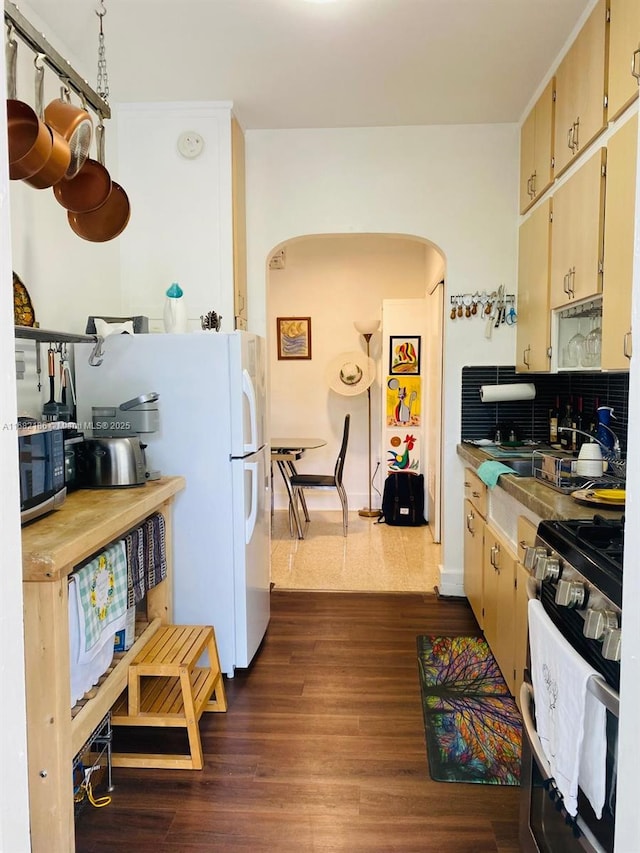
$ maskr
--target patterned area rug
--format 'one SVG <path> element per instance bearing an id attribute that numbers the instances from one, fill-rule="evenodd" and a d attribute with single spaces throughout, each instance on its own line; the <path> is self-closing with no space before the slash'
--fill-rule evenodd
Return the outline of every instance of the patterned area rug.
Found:
<path id="1" fill-rule="evenodd" d="M 519 785 L 522 733 L 520 713 L 503 679 L 498 666 L 485 640 L 480 637 L 440 637 L 418 636 L 417 643 L 423 710 L 430 774 L 435 781 L 507 785 Z"/>

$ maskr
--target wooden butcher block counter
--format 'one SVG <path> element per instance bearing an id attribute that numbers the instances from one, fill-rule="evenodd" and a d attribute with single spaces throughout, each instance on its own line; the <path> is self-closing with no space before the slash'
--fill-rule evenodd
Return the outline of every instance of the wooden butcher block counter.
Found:
<path id="1" fill-rule="evenodd" d="M 171 510 L 175 495 L 186 486 L 183 477 L 165 477 L 134 488 L 106 489 L 81 489 L 71 494 L 60 509 L 22 529 L 22 547 L 29 791 L 32 849 L 35 853 L 66 853 L 75 849 L 72 761 L 126 686 L 129 662 L 161 625 L 171 622 L 172 611 Z M 68 576 L 76 567 L 110 543 L 118 540 L 154 513 L 161 513 L 165 519 L 167 562 L 167 578 L 146 594 L 147 620 L 136 631 L 136 641 L 130 650 L 116 657 L 107 675 L 91 693 L 91 697 L 70 708 L 70 679 L 68 601 Z"/>

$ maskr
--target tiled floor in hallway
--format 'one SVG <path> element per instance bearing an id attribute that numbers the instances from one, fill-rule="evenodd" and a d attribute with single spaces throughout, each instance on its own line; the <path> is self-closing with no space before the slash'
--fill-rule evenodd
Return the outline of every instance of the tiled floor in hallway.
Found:
<path id="1" fill-rule="evenodd" d="M 441 546 L 434 543 L 430 527 L 397 527 L 376 523 L 375 519 L 361 517 L 355 512 L 350 512 L 348 535 L 343 537 L 341 511 L 310 511 L 311 521 L 306 525 L 304 541 L 290 536 L 288 513 L 282 510 L 275 512 L 272 519 L 271 578 L 275 588 L 338 591 L 394 592 L 433 592 L 438 583 L 438 567 L 441 560 Z"/>

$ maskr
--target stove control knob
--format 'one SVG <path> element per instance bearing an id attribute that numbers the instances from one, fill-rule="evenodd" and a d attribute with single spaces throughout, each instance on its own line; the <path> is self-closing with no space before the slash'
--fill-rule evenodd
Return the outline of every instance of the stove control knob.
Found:
<path id="1" fill-rule="evenodd" d="M 540 557 L 546 557 L 547 553 L 545 548 L 540 546 L 535 546 L 524 545 L 524 557 L 523 566 L 532 574 L 537 560 Z"/>
<path id="2" fill-rule="evenodd" d="M 557 580 L 561 574 L 560 559 L 556 556 L 546 556 L 546 554 L 542 554 L 537 557 L 534 569 L 533 574 L 536 579 L 541 581 L 548 580 Z"/>
<path id="3" fill-rule="evenodd" d="M 555 602 L 560 606 L 564 606 L 574 609 L 579 609 L 586 603 L 586 589 L 583 583 L 575 581 L 563 580 L 559 580 L 556 589 Z"/>
<path id="4" fill-rule="evenodd" d="M 583 633 L 586 638 L 597 640 L 603 640 L 607 630 L 618 629 L 618 620 L 617 615 L 614 611 L 603 609 L 590 608 L 587 611 L 583 628 Z"/>
<path id="5" fill-rule="evenodd" d="M 621 658 L 621 629 L 617 628 L 613 629 L 606 629 L 602 649 L 602 655 L 605 659 L 618 662 Z"/>

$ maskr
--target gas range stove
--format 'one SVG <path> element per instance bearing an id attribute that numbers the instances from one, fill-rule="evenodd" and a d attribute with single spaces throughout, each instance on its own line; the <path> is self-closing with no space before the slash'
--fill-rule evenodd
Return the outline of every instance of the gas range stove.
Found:
<path id="1" fill-rule="evenodd" d="M 622 609 L 622 575 L 624 536 L 624 517 L 612 520 L 596 515 L 593 519 L 541 522 L 538 527 L 535 546 L 526 550 L 525 565 L 538 583 L 538 593 L 546 612 L 564 636 L 614 688 L 619 689 Z"/>

